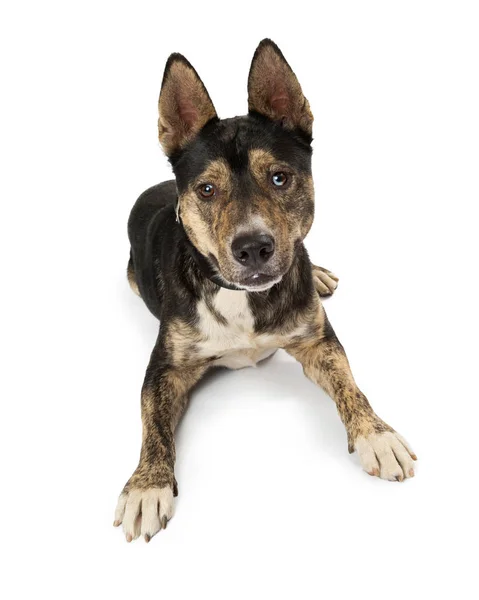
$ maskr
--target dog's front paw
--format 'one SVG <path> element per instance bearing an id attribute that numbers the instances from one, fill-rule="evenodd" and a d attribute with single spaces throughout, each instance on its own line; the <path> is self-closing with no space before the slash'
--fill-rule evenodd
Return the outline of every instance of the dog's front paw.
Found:
<path id="1" fill-rule="evenodd" d="M 165 529 L 168 521 L 173 515 L 174 506 L 173 489 L 169 485 L 164 487 L 153 487 L 145 489 L 132 488 L 120 495 L 116 508 L 114 526 L 122 525 L 128 543 L 142 535 L 147 543 L 161 529 Z"/>
<path id="2" fill-rule="evenodd" d="M 323 268 L 318 266 L 312 265 L 312 269 L 313 281 L 315 288 L 320 297 L 326 297 L 332 295 L 336 289 L 338 285 L 338 278 L 331 272 Z"/>
<path id="3" fill-rule="evenodd" d="M 380 477 L 392 481 L 402 481 L 406 478 L 414 477 L 414 461 L 418 459 L 408 444 L 400 435 L 393 431 L 388 431 L 379 433 L 372 433 L 366 436 L 359 436 L 356 440 L 354 447 L 358 453 L 361 464 L 363 468 L 368 474 Z"/>

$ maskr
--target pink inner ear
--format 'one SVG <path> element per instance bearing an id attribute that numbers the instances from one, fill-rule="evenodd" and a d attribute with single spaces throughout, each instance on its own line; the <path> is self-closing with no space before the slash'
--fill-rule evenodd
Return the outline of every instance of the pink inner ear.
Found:
<path id="1" fill-rule="evenodd" d="M 199 113 L 196 107 L 186 98 L 177 98 L 178 113 L 181 119 L 189 128 L 193 127 L 199 118 Z"/>
<path id="2" fill-rule="evenodd" d="M 289 98 L 287 94 L 284 90 L 280 90 L 272 95 L 271 100 L 271 106 L 274 112 L 282 117 L 286 116 L 289 106 Z"/>
<path id="3" fill-rule="evenodd" d="M 193 127 L 198 120 L 198 113 L 195 109 L 191 108 L 191 110 L 182 110 L 180 113 L 182 119 L 188 126 L 189 127 Z"/>

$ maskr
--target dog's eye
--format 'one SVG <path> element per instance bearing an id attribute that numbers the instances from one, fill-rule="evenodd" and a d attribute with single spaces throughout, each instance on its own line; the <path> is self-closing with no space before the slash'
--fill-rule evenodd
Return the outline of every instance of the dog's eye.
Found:
<path id="1" fill-rule="evenodd" d="M 272 175 L 272 182 L 275 186 L 280 187 L 285 186 L 288 181 L 288 176 L 283 172 L 277 172 Z"/>
<path id="2" fill-rule="evenodd" d="M 200 185 L 199 191 L 200 195 L 204 198 L 210 198 L 214 196 L 215 194 L 215 187 L 211 184 L 205 184 L 201 186 Z"/>

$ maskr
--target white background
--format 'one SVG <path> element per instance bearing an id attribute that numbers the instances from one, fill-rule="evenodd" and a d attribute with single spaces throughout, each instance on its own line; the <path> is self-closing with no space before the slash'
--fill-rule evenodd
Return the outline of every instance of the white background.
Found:
<path id="1" fill-rule="evenodd" d="M 477 597 L 478 360 L 477 205 L 479 198 L 479 25 L 477 3 L 456 1 L 296 2 L 285 3 L 141 2 L 4 2 L 0 16 L 1 72 L 0 125 L 2 301 L 1 452 L 2 596 L 6 598 L 160 598 L 257 599 Z M 125 274 L 129 248 L 125 229 L 130 208 L 141 191 L 171 175 L 156 138 L 156 104 L 165 61 L 172 50 L 185 53 L 202 76 L 221 117 L 246 113 L 246 77 L 256 44 L 267 35 L 278 43 L 298 76 L 315 115 L 314 168 L 318 213 L 307 243 L 312 259 L 340 275 L 340 287 L 325 309 L 348 353 L 357 381 L 379 414 L 409 440 L 420 458 L 416 478 L 399 485 L 368 477 L 347 452 L 346 436 L 331 399 L 304 378 L 300 366 L 282 352 L 258 369 L 218 373 L 199 386 L 179 433 L 177 471 L 180 492 L 175 519 L 147 546 L 141 539 L 129 545 L 112 525 L 116 497 L 138 462 L 141 432 L 139 397 L 144 371 L 157 334 L 157 323 L 127 285 Z"/>

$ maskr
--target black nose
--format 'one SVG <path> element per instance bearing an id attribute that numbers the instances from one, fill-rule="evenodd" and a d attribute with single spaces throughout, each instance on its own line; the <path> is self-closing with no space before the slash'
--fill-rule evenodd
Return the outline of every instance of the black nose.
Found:
<path id="1" fill-rule="evenodd" d="M 236 237 L 232 243 L 232 253 L 236 260 L 241 264 L 249 267 L 260 266 L 268 261 L 274 253 L 275 246 L 273 238 L 266 234 L 249 234 Z"/>

